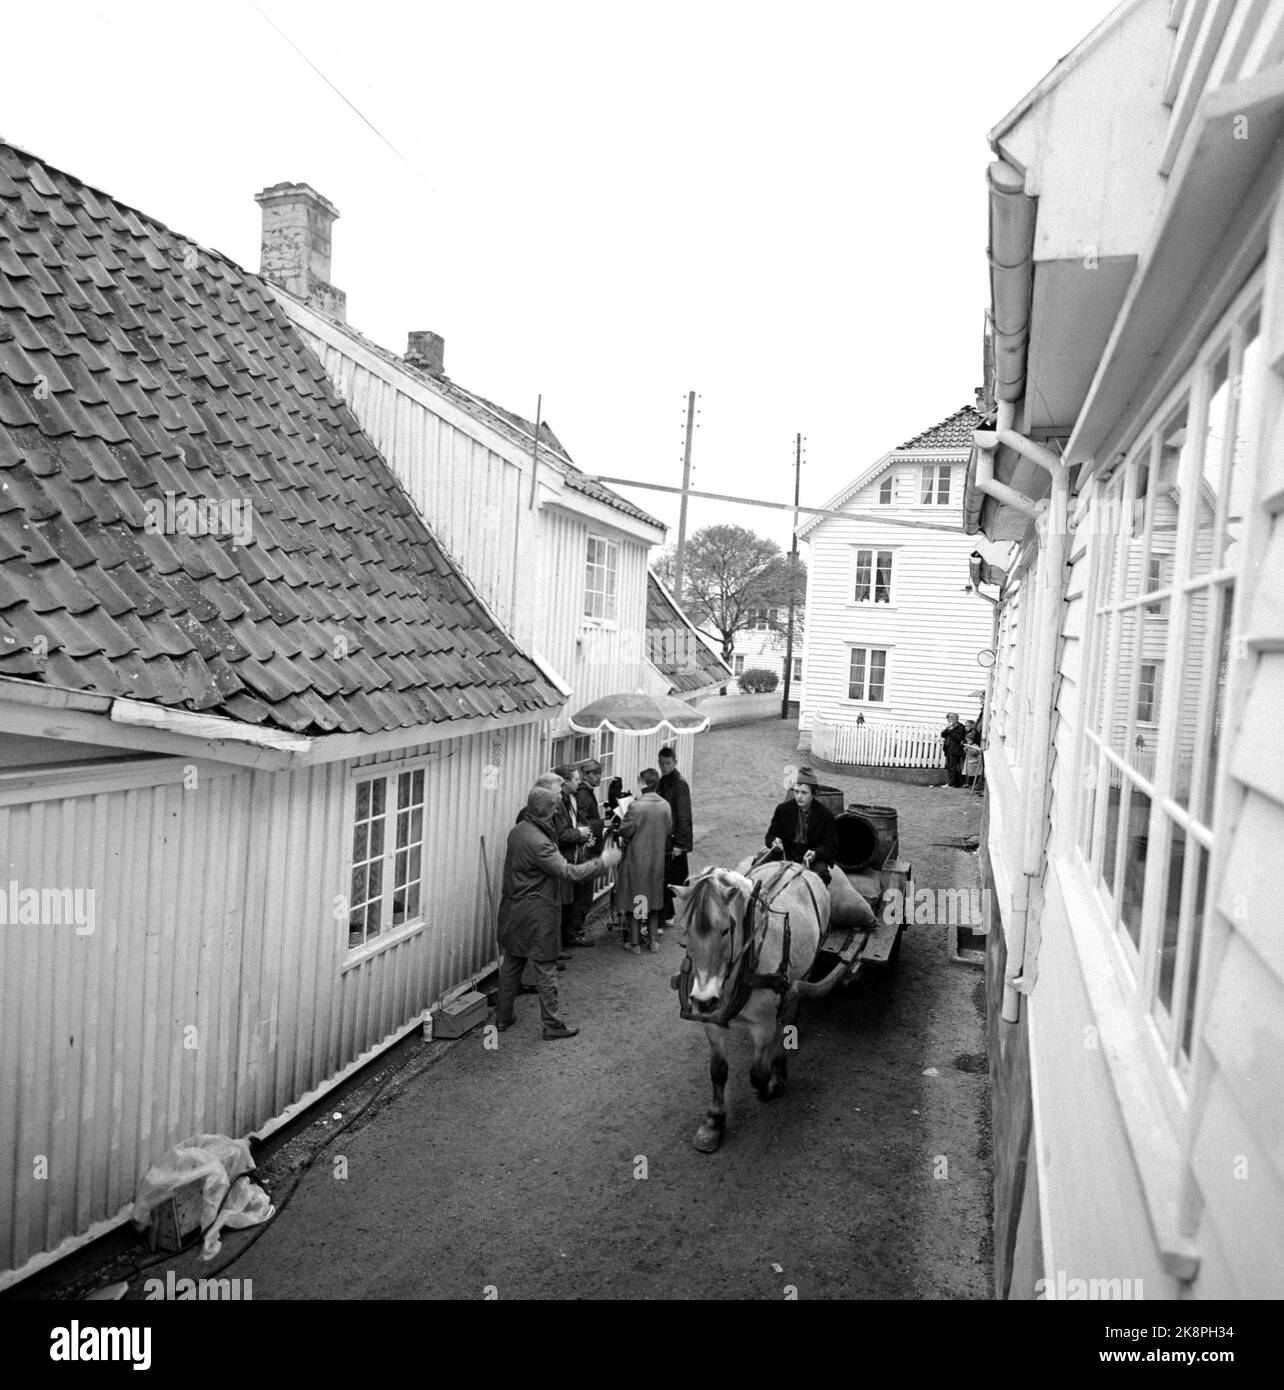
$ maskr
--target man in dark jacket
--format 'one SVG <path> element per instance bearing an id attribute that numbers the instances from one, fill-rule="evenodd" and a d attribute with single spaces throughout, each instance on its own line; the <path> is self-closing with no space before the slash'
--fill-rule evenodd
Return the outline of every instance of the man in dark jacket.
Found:
<path id="1" fill-rule="evenodd" d="M 797 772 L 792 796 L 776 806 L 765 839 L 765 844 L 782 852 L 787 860 L 801 863 L 807 851 L 814 851 L 814 867 L 827 881 L 827 869 L 837 861 L 837 844 L 835 818 L 827 807 L 814 798 L 820 782 L 812 769 L 804 767 Z"/>
<path id="2" fill-rule="evenodd" d="M 563 883 L 574 884 L 615 868 L 620 859 L 619 850 L 608 845 L 600 857 L 579 865 L 570 864 L 557 850 L 553 821 L 560 797 L 553 789 L 536 786 L 528 795 L 527 805 L 508 836 L 497 936 L 505 957 L 500 967 L 495 1022 L 502 1032 L 515 1022 L 513 1007 L 528 960 L 536 972 L 545 1040 L 574 1037 L 579 1030 L 566 1024 L 559 1014 L 556 967 L 559 947 Z"/>
<path id="3" fill-rule="evenodd" d="M 674 908 L 672 885 L 686 883 L 689 872 L 687 856 L 693 848 L 693 828 L 691 802 L 689 785 L 678 771 L 673 749 L 667 745 L 658 751 L 658 764 L 661 774 L 657 790 L 669 805 L 673 822 L 669 849 L 665 864 L 664 919 L 666 923 L 672 919 Z"/>
<path id="4" fill-rule="evenodd" d="M 581 774 L 578 766 L 567 764 L 554 768 L 554 774 L 562 779 L 560 813 L 558 819 L 558 847 L 569 863 L 577 864 L 588 857 L 588 850 L 593 841 L 592 827 L 581 815 L 579 797 Z M 592 903 L 592 882 L 564 885 L 561 936 L 562 947 L 593 947 L 596 943 L 584 934 L 583 924 Z"/>
<path id="5" fill-rule="evenodd" d="M 589 838 L 584 844 L 580 857 L 584 858 L 600 852 L 603 842 L 603 818 L 596 794 L 602 778 L 602 764 L 595 759 L 588 759 L 578 765 L 579 782 L 574 791 L 579 827 L 589 830 Z M 574 886 L 574 901 L 576 932 L 569 937 L 569 945 L 593 946 L 596 942 L 584 934 L 584 923 L 592 909 L 594 897 L 593 881 L 585 880 Z"/>
<path id="6" fill-rule="evenodd" d="M 947 784 L 951 787 L 958 788 L 964 785 L 962 773 L 966 732 L 956 712 L 947 713 L 947 726 L 942 730 L 941 737 L 944 747 L 947 776 Z"/>

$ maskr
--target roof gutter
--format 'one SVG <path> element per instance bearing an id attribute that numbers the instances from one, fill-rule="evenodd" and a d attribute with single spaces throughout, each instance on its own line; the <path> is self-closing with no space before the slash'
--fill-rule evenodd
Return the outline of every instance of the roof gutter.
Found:
<path id="1" fill-rule="evenodd" d="M 990 238 L 989 250 L 994 364 L 994 395 L 996 402 L 1017 402 L 1024 396 L 1031 314 L 1036 201 L 1024 193 L 1025 175 L 1001 158 L 988 166 Z"/>

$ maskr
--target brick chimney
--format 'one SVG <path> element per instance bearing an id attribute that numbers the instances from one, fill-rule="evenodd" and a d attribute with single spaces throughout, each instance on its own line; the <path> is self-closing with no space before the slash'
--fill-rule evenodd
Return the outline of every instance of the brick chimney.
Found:
<path id="1" fill-rule="evenodd" d="M 319 311 L 342 322 L 346 321 L 346 295 L 329 283 L 331 258 L 331 228 L 339 213 L 337 208 L 309 185 L 284 182 L 269 187 L 254 195 L 262 210 L 261 275 Z"/>
<path id="2" fill-rule="evenodd" d="M 405 360 L 410 364 L 434 376 L 444 377 L 444 337 L 434 332 L 425 330 L 409 331 Z"/>

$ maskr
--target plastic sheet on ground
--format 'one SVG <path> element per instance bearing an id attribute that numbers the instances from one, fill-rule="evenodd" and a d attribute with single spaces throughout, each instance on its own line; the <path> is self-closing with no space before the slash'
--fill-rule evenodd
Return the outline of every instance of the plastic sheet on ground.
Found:
<path id="1" fill-rule="evenodd" d="M 246 1176 L 255 1167 L 248 1139 L 235 1140 L 223 1135 L 196 1135 L 175 1145 L 144 1175 L 134 1201 L 133 1221 L 140 1230 L 147 1225 L 155 1208 L 181 1188 L 200 1179 L 203 1183 L 201 1223 L 203 1260 L 215 1258 L 221 1246 L 220 1231 L 225 1227 L 233 1229 L 259 1224 L 269 1219 L 276 1212 L 263 1188 Z"/>

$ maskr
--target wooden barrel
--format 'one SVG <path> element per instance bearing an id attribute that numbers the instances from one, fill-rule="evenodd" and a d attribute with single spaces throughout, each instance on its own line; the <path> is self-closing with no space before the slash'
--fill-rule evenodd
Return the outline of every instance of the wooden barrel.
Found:
<path id="1" fill-rule="evenodd" d="M 842 789 L 826 786 L 819 786 L 813 789 L 814 799 L 828 809 L 836 817 L 844 812 L 843 795 Z"/>
<path id="2" fill-rule="evenodd" d="M 846 870 L 857 871 L 871 867 L 877 868 L 896 856 L 898 848 L 897 811 L 891 807 L 853 803 L 835 820 L 838 846 L 838 863 Z"/>

